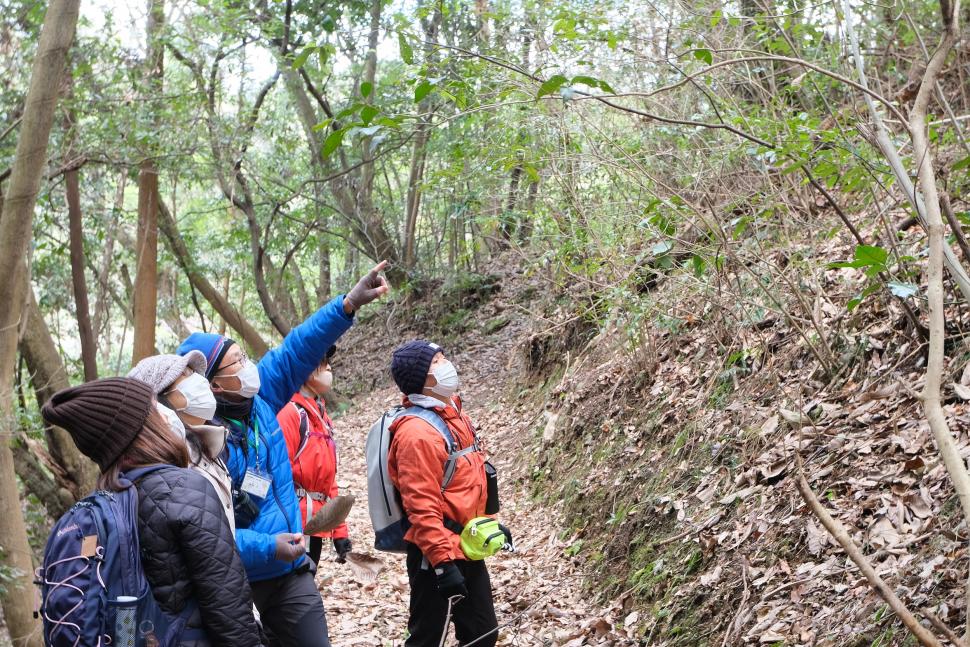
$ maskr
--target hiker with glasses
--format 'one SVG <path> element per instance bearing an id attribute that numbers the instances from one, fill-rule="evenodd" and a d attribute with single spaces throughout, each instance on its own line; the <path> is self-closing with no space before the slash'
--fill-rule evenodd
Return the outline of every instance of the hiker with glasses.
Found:
<path id="1" fill-rule="evenodd" d="M 273 646 L 330 647 L 324 606 L 314 581 L 314 564 L 307 559 L 300 506 L 296 495 L 286 443 L 276 417 L 324 359 L 329 348 L 351 327 L 355 311 L 389 291 L 386 281 L 380 274 L 387 262 L 375 266 L 347 295 L 336 297 L 291 331 L 279 346 L 254 363 L 234 340 L 215 333 L 193 333 L 176 350 L 180 356 L 199 350 L 207 360 L 206 377 L 216 401 L 216 421 L 229 429 L 226 463 L 232 480 L 236 525 L 236 541 L 264 627 Z"/>
<path id="2" fill-rule="evenodd" d="M 491 647 L 497 643 L 497 624 L 490 581 L 484 558 L 505 547 L 511 549 L 511 532 L 487 515 L 497 512 L 497 488 L 489 477 L 490 468 L 471 419 L 462 410 L 457 371 L 438 345 L 421 339 L 401 345 L 393 354 L 391 368 L 394 381 L 403 393 L 404 408 L 390 425 L 391 438 L 386 460 L 389 477 L 399 495 L 406 518 L 404 541 L 410 596 L 407 647 L 438 647 L 451 617 L 459 643 Z"/>
<path id="3" fill-rule="evenodd" d="M 325 358 L 278 414 L 277 419 L 285 437 L 308 545 L 308 555 L 315 565 L 319 563 L 325 538 L 332 540 L 338 563 L 343 563 L 352 549 L 352 545 L 345 520 L 354 499 L 340 495 L 336 480 L 337 466 L 337 445 L 333 434 L 334 424 L 327 411 L 324 395 L 331 391 L 333 383 L 332 361 L 337 349 L 333 345 L 328 351 Z M 323 516 L 329 517 L 322 528 L 315 527 Z"/>
<path id="4" fill-rule="evenodd" d="M 93 460 L 101 470 L 97 491 L 66 513 L 51 531 L 41 569 L 44 640 L 47 645 L 159 645 L 257 647 L 263 643 L 253 613 L 252 593 L 219 496 L 206 476 L 186 468 L 190 460 L 184 440 L 172 432 L 149 385 L 132 378 L 106 378 L 59 391 L 44 404 L 41 413 L 47 423 L 66 429 L 82 453 Z"/>
<path id="5" fill-rule="evenodd" d="M 145 358 L 129 371 L 128 376 L 146 383 L 152 388 L 171 429 L 185 440 L 188 449 L 191 469 L 195 469 L 212 484 L 222 503 L 222 507 L 231 528 L 235 534 L 235 520 L 233 510 L 232 485 L 228 469 L 221 456 L 226 444 L 227 428 L 209 423 L 215 416 L 216 402 L 205 377 L 207 366 L 205 357 L 201 352 L 192 351 L 183 356 L 164 354 Z"/>

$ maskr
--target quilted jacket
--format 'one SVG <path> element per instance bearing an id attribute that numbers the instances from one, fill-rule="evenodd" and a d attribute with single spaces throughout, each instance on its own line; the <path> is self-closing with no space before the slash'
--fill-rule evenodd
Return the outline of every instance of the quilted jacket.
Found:
<path id="1" fill-rule="evenodd" d="M 189 627 L 203 628 L 211 646 L 257 647 L 261 645 L 260 633 L 254 617 L 250 587 L 219 497 L 207 479 L 193 470 L 172 468 L 154 472 L 137 481 L 139 533 L 143 567 L 154 597 L 161 607 L 169 613 L 177 614 L 193 599 L 198 603 L 198 612 L 189 621 Z"/>
<path id="2" fill-rule="evenodd" d="M 253 402 L 251 417 L 245 426 L 226 420 L 230 430 L 227 463 L 235 490 L 239 490 L 248 469 L 271 476 L 271 483 L 266 498 L 254 500 L 260 510 L 254 521 L 245 528 L 237 525 L 236 542 L 250 581 L 260 581 L 279 577 L 301 566 L 303 559 L 291 563 L 275 560 L 276 545 L 275 536 L 281 533 L 302 533 L 301 509 L 296 495 L 287 447 L 276 416 L 319 364 L 329 348 L 351 327 L 353 319 L 343 311 L 343 295 L 334 298 L 287 335 L 280 346 L 265 354 L 258 363 L 261 387 Z"/>

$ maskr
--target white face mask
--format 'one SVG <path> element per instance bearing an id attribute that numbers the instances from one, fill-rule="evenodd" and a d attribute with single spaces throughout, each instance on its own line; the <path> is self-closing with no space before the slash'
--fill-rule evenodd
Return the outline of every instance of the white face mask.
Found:
<path id="1" fill-rule="evenodd" d="M 333 374 L 331 370 L 327 370 L 322 372 L 316 373 L 315 377 L 318 382 L 323 388 L 324 391 L 327 391 L 331 389 L 333 384 Z"/>
<path id="2" fill-rule="evenodd" d="M 216 408 L 216 400 L 210 389 L 209 382 L 201 374 L 193 373 L 184 379 L 174 388 L 185 397 L 186 406 L 177 411 L 199 418 L 205 421 L 211 420 L 215 414 Z"/>
<path id="3" fill-rule="evenodd" d="M 444 360 L 435 367 L 431 373 L 436 379 L 436 385 L 428 388 L 431 392 L 444 398 L 450 398 L 457 390 L 460 385 L 457 371 L 453 364 L 448 360 Z"/>
<path id="4" fill-rule="evenodd" d="M 184 441 L 186 435 L 186 431 L 184 425 L 175 411 L 161 404 L 157 404 L 157 409 L 161 415 L 165 418 L 171 431 L 182 440 Z"/>
<path id="5" fill-rule="evenodd" d="M 235 391 L 223 389 L 226 393 L 236 394 L 244 398 L 253 398 L 258 392 L 260 388 L 260 379 L 257 366 L 247 359 L 243 364 L 242 369 L 234 377 L 238 378 L 240 382 L 240 389 Z"/>

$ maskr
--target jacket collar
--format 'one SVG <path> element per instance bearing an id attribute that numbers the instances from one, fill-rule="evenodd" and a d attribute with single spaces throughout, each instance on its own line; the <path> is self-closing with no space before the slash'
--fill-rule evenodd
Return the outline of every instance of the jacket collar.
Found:
<path id="1" fill-rule="evenodd" d="M 187 431 L 197 437 L 206 448 L 209 456 L 219 456 L 225 447 L 227 435 L 227 429 L 221 426 L 209 425 L 201 425 L 197 426 L 186 426 Z M 190 454 L 194 452 L 194 447 L 189 443 Z M 194 461 L 199 457 L 193 457 Z"/>
<path id="2" fill-rule="evenodd" d="M 431 409 L 447 417 L 451 415 L 456 415 L 460 413 L 460 403 L 454 398 L 451 399 L 451 406 L 446 405 L 438 399 L 421 394 L 410 394 L 404 398 L 404 405 L 409 406 L 413 405 L 427 409 Z"/>

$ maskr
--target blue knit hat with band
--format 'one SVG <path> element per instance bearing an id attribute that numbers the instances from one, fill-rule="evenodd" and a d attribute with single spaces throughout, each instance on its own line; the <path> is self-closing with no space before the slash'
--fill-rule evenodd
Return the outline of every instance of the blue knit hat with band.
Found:
<path id="1" fill-rule="evenodd" d="M 178 355 L 183 356 L 194 350 L 200 351 L 205 356 L 207 367 L 205 375 L 206 379 L 211 380 L 226 353 L 235 342 L 226 336 L 215 333 L 207 333 L 195 332 L 183 341 L 176 351 Z"/>
<path id="2" fill-rule="evenodd" d="M 445 351 L 437 344 L 421 339 L 404 343 L 392 353 L 391 371 L 394 381 L 405 395 L 420 394 L 423 390 L 432 361 L 437 353 Z"/>

